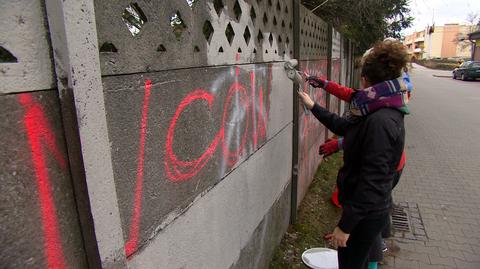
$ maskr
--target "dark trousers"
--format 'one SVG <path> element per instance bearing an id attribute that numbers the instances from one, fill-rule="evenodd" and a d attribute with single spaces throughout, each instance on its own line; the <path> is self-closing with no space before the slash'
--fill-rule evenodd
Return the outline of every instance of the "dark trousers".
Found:
<path id="1" fill-rule="evenodd" d="M 383 246 L 382 242 L 383 240 L 381 234 L 379 234 L 376 238 L 375 236 L 374 242 L 370 250 L 367 262 L 379 262 L 383 260 L 383 252 L 382 248 Z"/>
<path id="2" fill-rule="evenodd" d="M 391 221 L 389 216 L 387 224 L 381 234 L 382 239 L 383 238 L 387 238 L 391 237 L 391 231 L 392 227 L 391 226 Z M 392 190 L 397 185 L 399 181 L 403 171 L 403 169 L 401 169 L 401 170 L 397 172 L 394 178 L 394 179 L 392 186 Z M 391 210 L 393 208 L 393 204 L 392 203 L 392 207 Z M 391 215 L 391 212 L 390 213 Z"/>
<path id="3" fill-rule="evenodd" d="M 367 268 L 367 262 L 370 251 L 375 241 L 387 224 L 389 218 L 387 211 L 386 213 L 372 217 L 368 217 L 360 221 L 351 233 L 348 241 L 347 242 L 347 247 L 338 247 L 338 255 L 339 269 L 363 269 Z"/>

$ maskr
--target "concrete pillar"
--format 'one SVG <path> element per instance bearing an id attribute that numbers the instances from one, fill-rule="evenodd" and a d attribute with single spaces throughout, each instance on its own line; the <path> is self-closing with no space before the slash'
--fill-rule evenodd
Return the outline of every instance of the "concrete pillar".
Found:
<path id="1" fill-rule="evenodd" d="M 93 0 L 46 0 L 47 14 L 54 56 L 59 94 L 61 99 L 69 153 L 73 172 L 75 191 L 80 212 L 85 244 L 90 267 L 114 268 L 125 267 L 126 263 L 123 235 L 121 225 L 113 175 L 110 143 L 108 135 L 103 91 L 99 60 L 98 44 Z"/>

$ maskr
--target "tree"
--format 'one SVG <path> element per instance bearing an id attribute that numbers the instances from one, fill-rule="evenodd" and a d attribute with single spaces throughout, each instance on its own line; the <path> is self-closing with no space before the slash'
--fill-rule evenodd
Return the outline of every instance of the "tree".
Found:
<path id="1" fill-rule="evenodd" d="M 463 51 L 467 48 L 472 46 L 472 41 L 468 39 L 468 34 L 472 33 L 476 31 L 480 30 L 480 14 L 478 13 L 472 12 L 468 14 L 466 19 L 468 26 L 468 28 L 467 33 L 458 33 L 452 41 L 459 46 Z"/>
<path id="2" fill-rule="evenodd" d="M 313 12 L 332 25 L 341 32 L 348 38 L 354 41 L 357 46 L 356 52 L 361 54 L 375 42 L 388 37 L 400 38 L 400 31 L 411 26 L 413 19 L 409 14 L 410 11 L 408 7 L 409 0 L 330 0 L 326 2 L 323 0 L 302 0 L 303 4 L 308 8 L 313 9 L 324 2 L 324 4 Z"/>

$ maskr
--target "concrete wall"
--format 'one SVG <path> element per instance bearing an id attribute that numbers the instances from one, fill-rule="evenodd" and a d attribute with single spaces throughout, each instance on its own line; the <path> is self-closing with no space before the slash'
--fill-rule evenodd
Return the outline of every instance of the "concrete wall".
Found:
<path id="1" fill-rule="evenodd" d="M 0 96 L 1 107 L 0 111 L 2 136 L 1 142 L 2 152 L 0 159 L 2 183 L 0 189 L 2 200 L 2 207 L 0 219 L 1 227 L 0 240 L 3 246 L 0 252 L 0 259 L 3 268 L 86 268 L 86 261 L 73 192 L 65 146 L 65 141 L 61 122 L 57 92 L 53 90 L 7 95 Z"/>
<path id="2" fill-rule="evenodd" d="M 0 35 L 0 46 L 8 50 L 18 61 L 10 63 L 0 62 L 0 126 L 1 134 L 0 145 L 1 149 L 0 157 L 1 177 L 0 194 L 1 198 L 0 233 L 0 263 L 2 268 L 87 268 L 87 262 L 73 188 L 60 105 L 58 93 L 54 84 L 53 67 L 47 29 L 45 22 L 46 16 L 43 1 L 3 1 L 0 5 L 0 17 L 2 28 Z"/>
<path id="3" fill-rule="evenodd" d="M 346 82 L 345 55 L 341 56 L 342 37 L 319 18 L 300 6 L 301 17 L 294 21 L 294 0 L 269 1 L 137 1 L 134 6 L 130 1 L 47 1 L 2 2 L 0 17 L 7 30 L 0 33 L 0 45 L 15 57 L 16 61 L 0 63 L 0 92 L 2 139 L 2 206 L 0 242 L 5 246 L 0 252 L 0 262 L 6 268 L 266 268 L 289 223 L 292 204 L 300 205 L 321 160 L 317 150 L 326 137 L 325 127 L 301 107 L 294 112 L 295 86 L 287 77 L 282 64 L 293 57 L 295 44 L 299 50 L 300 69 L 312 75 L 327 76 Z M 305 84 L 299 86 L 318 102 L 334 111 L 339 111 L 339 102 L 322 91 Z M 294 40 L 294 23 L 302 30 L 299 40 Z M 298 172 L 298 185 L 292 182 L 294 171 Z M 298 144 L 291 143 L 298 134 Z"/>
<path id="4" fill-rule="evenodd" d="M 291 88 L 284 88 L 292 83 L 285 77 L 282 64 L 258 64 L 213 68 L 196 68 L 150 74 L 129 75 L 104 78 L 109 131 L 111 140 L 115 179 L 124 234 L 128 250 L 133 252 L 152 241 L 162 237 L 162 229 L 171 224 L 174 219 L 183 214 L 188 215 L 193 205 L 220 182 L 254 180 L 246 183 L 249 190 L 238 193 L 238 189 L 232 189 L 227 196 L 233 198 L 235 193 L 245 203 L 255 203 L 255 196 L 248 198 L 251 191 L 263 191 L 254 184 L 264 184 L 270 180 L 273 185 L 278 185 L 283 191 L 290 178 L 291 150 L 289 140 L 291 136 Z M 283 176 L 274 176 L 272 169 L 244 178 L 232 178 L 232 173 L 241 167 L 251 167 L 253 163 L 264 163 L 257 169 L 284 167 Z M 271 152 L 266 152 L 269 158 L 251 159 L 258 151 L 283 136 L 283 142 L 274 148 L 284 153 L 271 156 Z M 282 193 L 272 193 L 271 201 L 257 201 L 269 207 Z M 266 209 L 259 207 L 246 207 L 261 211 L 263 218 Z M 244 217 L 248 212 L 242 212 L 234 217 Z M 230 229 L 225 227 L 222 231 L 230 235 Z M 240 224 L 242 219 L 236 219 Z"/>
<path id="5" fill-rule="evenodd" d="M 20 0 L 18 1 L 2 1 L 0 4 L 0 20 L 2 27 L 0 34 L 0 46 L 10 52 L 17 60 L 15 63 L 1 63 L 0 69 L 0 73 L 2 80 L 0 84 L 0 93 L 20 92 L 54 88 L 54 81 L 52 61 L 48 35 L 43 1 L 37 0 Z"/>
<path id="6" fill-rule="evenodd" d="M 222 268 L 239 266 L 250 260 L 257 261 L 256 267 L 268 264 L 266 253 L 271 253 L 287 227 L 289 219 L 289 208 L 284 205 L 289 200 L 292 156 L 292 83 L 286 76 L 281 61 L 289 59 L 293 41 L 290 25 L 292 7 L 290 1 L 263 2 L 223 1 L 223 7 L 208 1 L 200 1 L 190 7 L 187 2 L 136 2 L 148 20 L 137 36 L 133 36 L 121 20 L 112 21 L 111 17 L 118 17 L 127 6 L 111 1 L 98 1 L 95 6 L 100 48 L 105 43 L 113 44 L 118 52 L 100 52 L 109 135 L 112 145 L 113 170 L 128 263 L 134 268 Z M 174 28 L 170 19 L 176 17 L 181 26 Z M 205 27 L 211 27 L 211 34 L 207 36 Z M 252 250 L 261 244 L 261 252 Z M 160 44 L 164 49 L 158 51 Z"/>

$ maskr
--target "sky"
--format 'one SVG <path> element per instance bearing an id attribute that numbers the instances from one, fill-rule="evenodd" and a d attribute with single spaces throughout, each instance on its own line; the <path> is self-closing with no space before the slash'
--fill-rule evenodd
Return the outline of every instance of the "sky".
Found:
<path id="1" fill-rule="evenodd" d="M 436 26 L 443 25 L 446 23 L 455 23 L 466 24 L 467 15 L 472 12 L 478 14 L 480 17 L 480 0 L 410 0 L 409 6 L 411 10 L 411 15 L 414 19 L 413 26 L 402 31 L 403 34 L 407 35 L 417 31 L 424 30 L 427 25 L 432 25 L 432 21 L 434 21 Z"/>

